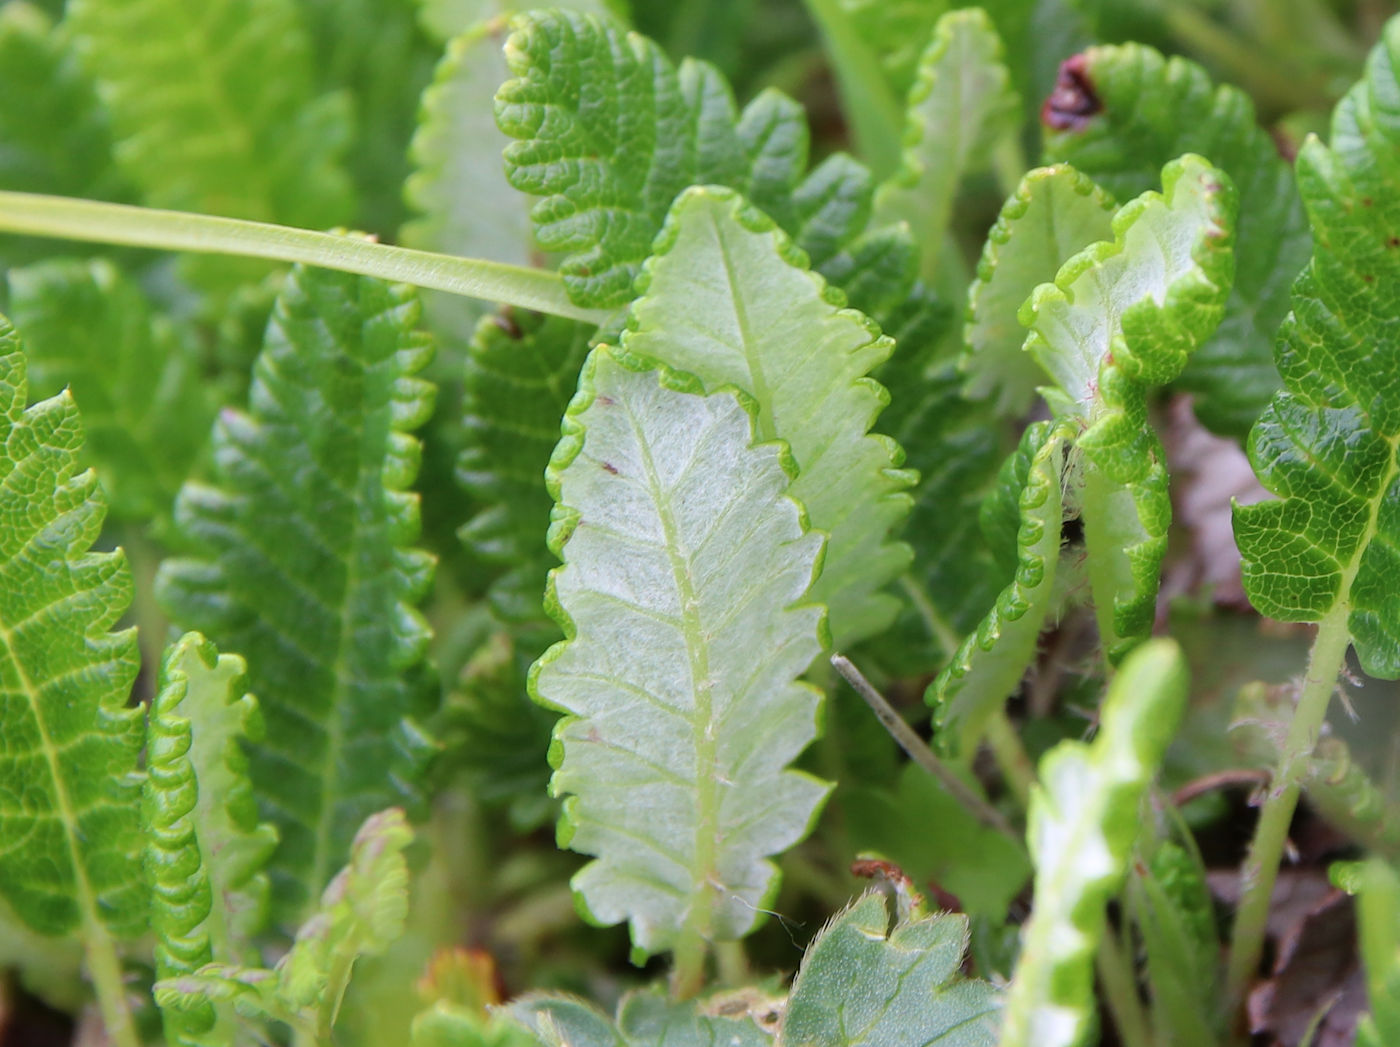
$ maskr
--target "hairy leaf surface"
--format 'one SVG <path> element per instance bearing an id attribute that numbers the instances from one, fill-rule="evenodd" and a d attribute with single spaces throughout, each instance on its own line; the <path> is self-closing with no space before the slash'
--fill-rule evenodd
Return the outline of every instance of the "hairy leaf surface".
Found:
<path id="1" fill-rule="evenodd" d="M 987 238 L 969 294 L 961 366 L 968 375 L 966 392 L 975 399 L 994 397 L 997 413 L 1021 418 L 1028 411 L 1045 374 L 1024 347 L 1027 333 L 1018 320 L 1019 309 L 1038 285 L 1054 278 L 1064 263 L 1088 245 L 1111 238 L 1114 207 L 1108 195 L 1091 180 L 1066 164 L 1030 171 L 1003 206 Z"/>
<path id="2" fill-rule="evenodd" d="M 118 140 L 117 160 L 151 205 L 316 228 L 346 221 L 352 213 L 350 183 L 339 164 L 348 139 L 349 123 L 343 96 L 313 96 L 311 52 L 294 0 L 205 0 L 194 5 L 180 0 L 72 0 L 66 17 L 96 78 Z"/>
<path id="3" fill-rule="evenodd" d="M 9 322 L 0 320 L 0 605 L 0 845 L 0 893 L 20 920 L 43 935 L 127 936 L 141 932 L 147 914 L 140 859 L 138 756 L 142 745 L 141 710 L 126 707 L 139 662 L 134 631 L 109 632 L 131 602 L 131 578 L 122 554 L 91 552 L 106 510 L 94 472 L 77 470 L 83 437 L 73 396 L 65 392 L 26 409 L 27 387 L 21 341 Z"/>
<path id="4" fill-rule="evenodd" d="M 221 963 L 208 964 L 196 971 L 157 982 L 153 992 L 159 1005 L 166 1010 L 193 1009 L 205 1004 L 231 1003 L 242 1016 L 283 1022 L 293 1027 L 306 1042 L 327 1043 L 357 959 L 382 953 L 403 933 L 409 906 L 409 875 L 404 853 L 413 836 L 403 811 L 392 808 L 368 817 L 351 842 L 348 864 L 338 872 L 322 894 L 319 906 L 299 929 L 292 947 L 272 970 Z"/>
<path id="5" fill-rule="evenodd" d="M 1092 48 L 1082 56 L 1082 74 L 1096 96 L 1101 110 L 1074 126 L 1046 132 L 1046 156 L 1071 163 L 1123 200 L 1154 187 L 1159 167 L 1185 152 L 1201 153 L 1228 174 L 1239 192 L 1235 281 L 1220 326 L 1193 357 L 1178 380 L 1179 387 L 1196 393 L 1193 408 L 1198 418 L 1213 429 L 1243 438 L 1281 384 L 1269 348 L 1289 305 L 1289 286 L 1308 258 L 1310 243 L 1307 221 L 1291 168 L 1268 133 L 1257 125 L 1252 102 L 1244 92 L 1230 85 L 1215 86 L 1201 67 L 1179 56 L 1168 59 L 1146 45 L 1129 45 Z"/>
<path id="6" fill-rule="evenodd" d="M 868 432 L 889 394 L 867 375 L 894 347 L 866 317 L 842 308 L 781 232 L 730 191 L 692 188 L 679 199 L 639 284 L 641 296 L 632 308 L 622 340 L 622 351 L 696 376 L 709 392 L 729 385 L 751 396 L 757 407 L 757 435 L 760 440 L 782 439 L 790 448 L 798 469 L 789 493 L 806 507 L 812 526 L 830 535 L 823 570 L 810 594 L 813 601 L 827 604 L 833 640 L 839 647 L 881 631 L 899 610 L 896 599 L 880 590 L 909 566 L 909 547 L 889 538 L 909 510 L 911 474 L 898 469 L 904 454 L 890 439 Z"/>
<path id="7" fill-rule="evenodd" d="M 1161 761 L 1185 708 L 1188 678 L 1179 647 L 1170 640 L 1152 640 L 1127 656 L 1102 705 L 1099 732 L 1092 743 L 1062 742 L 1042 758 L 1029 809 L 1028 841 L 1036 868 L 1033 914 L 1023 933 L 1022 951 L 1007 999 L 1001 1047 L 1071 1047 L 1084 1042 L 1094 1017 L 1093 954 L 1105 925 L 1105 906 L 1120 884 L 1138 831 L 1140 801 Z"/>
<path id="8" fill-rule="evenodd" d="M 633 282 L 677 194 L 693 184 L 718 184 L 737 190 L 776 221 L 810 257 L 812 266 L 846 292 L 852 304 L 878 318 L 907 295 L 915 277 L 916 251 L 905 230 L 871 227 L 873 184 L 869 172 L 843 154 L 829 158 L 803 179 L 810 139 L 801 106 L 775 91 L 764 91 L 740 113 L 721 74 L 703 62 L 685 60 L 677 68 L 654 43 L 606 21 L 574 12 L 536 12 L 517 20 L 505 53 L 514 78 L 497 92 L 497 124 L 516 141 L 506 151 L 507 177 L 517 189 L 543 198 L 532 212 L 539 244 L 546 250 L 568 252 L 560 270 L 574 302 L 599 307 L 627 304 L 633 296 Z"/>
<path id="9" fill-rule="evenodd" d="M 1285 384 L 1250 434 L 1249 456 L 1262 485 L 1280 499 L 1235 510 L 1235 534 L 1243 560 L 1243 580 L 1249 599 L 1262 613 L 1288 621 L 1317 621 L 1334 612 L 1345 615 L 1363 670 L 1376 677 L 1400 677 L 1400 589 L 1393 583 L 1400 569 L 1400 526 L 1396 451 L 1400 441 L 1400 384 L 1397 291 L 1400 286 L 1400 202 L 1393 185 L 1400 168 L 1400 117 L 1390 100 L 1400 84 L 1400 22 L 1391 21 L 1368 62 L 1366 74 L 1335 109 L 1330 148 L 1314 138 L 1304 145 L 1297 162 L 1299 186 L 1318 248 L 1293 288 L 1293 310 L 1280 329 L 1275 353 Z"/>
<path id="10" fill-rule="evenodd" d="M 1105 650 L 1114 661 L 1150 630 L 1171 513 L 1164 452 L 1147 419 L 1147 390 L 1177 378 L 1192 352 L 1218 325 L 1232 281 L 1234 194 L 1226 175 L 1190 153 L 1163 168 L 1163 193 L 1148 192 L 1123 207 L 1113 219 L 1114 240 L 1095 243 L 1066 262 L 1052 283 L 1039 286 L 1021 310 L 1021 322 L 1031 329 L 1025 346 L 1058 385 L 1046 394 L 1058 417 L 1076 420 L 1086 428 L 1075 444 L 1083 455 L 1081 500 L 1091 582 Z"/>
<path id="11" fill-rule="evenodd" d="M 189 973 L 216 959 L 233 963 L 249 961 L 248 941 L 267 914 L 268 881 L 263 869 L 277 841 L 272 825 L 257 822 L 257 806 L 240 740 L 257 738 L 262 728 L 256 701 L 242 689 L 245 665 L 236 655 L 223 655 L 198 633 L 187 633 L 166 650 L 149 716 L 146 746 L 147 768 L 142 818 L 146 837 L 145 863 L 151 891 L 151 924 L 156 936 L 156 977 L 167 978 Z M 237 1036 L 232 1014 L 206 1002 L 187 1011 L 167 1010 L 162 1015 L 169 1044 L 233 1045 Z"/>
<path id="12" fill-rule="evenodd" d="M 821 648 L 822 610 L 795 605 L 809 587 L 821 554 L 821 537 L 806 532 L 800 507 L 786 496 L 792 467 L 783 445 L 753 444 L 750 412 L 733 392 L 697 396 L 695 379 L 631 370 L 602 348 L 589 357 L 548 477 L 557 504 L 549 542 L 565 565 L 552 573 L 548 604 L 569 638 L 551 648 L 532 670 L 531 694 L 567 714 L 554 730 L 552 792 L 565 796 L 560 843 L 596 858 L 572 879 L 580 902 L 592 919 L 606 925 L 628 919 L 638 954 L 741 936 L 752 928 L 777 887 L 777 869 L 766 859 L 806 835 L 828 787 L 786 766 L 816 736 L 819 693 L 797 680 Z"/>
<path id="13" fill-rule="evenodd" d="M 973 751 L 989 719 L 1016 690 L 1036 652 L 1038 639 L 1050 609 L 1060 553 L 1063 510 L 1063 471 L 1069 432 L 1038 422 L 1027 430 L 1018 453 L 1009 460 L 1003 474 L 1003 487 L 1020 492 L 1017 501 L 1016 567 L 1014 577 L 977 629 L 965 641 L 929 689 L 925 699 L 935 706 L 941 744 L 953 750 Z"/>
<path id="14" fill-rule="evenodd" d="M 968 918 L 960 914 L 900 913 L 892 918 L 890 902 L 880 890 L 870 890 L 835 918 L 809 946 L 793 986 L 779 1039 L 783 1047 L 890 1047 L 903 1043 L 958 1047 L 993 1047 L 997 1042 L 1001 994 L 989 983 L 964 978 L 958 973 L 969 941 Z"/>
<path id="15" fill-rule="evenodd" d="M 213 431 L 216 486 L 186 485 L 177 507 L 177 523 L 198 553 L 162 564 L 157 591 L 176 623 L 199 630 L 248 658 L 250 686 L 260 698 L 269 731 L 251 758 L 253 783 L 283 839 L 271 868 L 277 919 L 294 924 L 326 883 L 364 817 L 392 802 L 417 806 L 428 741 L 413 721 L 431 711 L 434 687 L 423 663 L 429 633 L 414 605 L 431 583 L 433 560 L 411 546 L 418 532 L 418 501 L 411 491 L 420 449 L 410 433 L 431 411 L 433 388 L 414 376 L 432 354 L 429 342 L 414 330 L 418 309 L 410 291 L 370 279 L 320 270 L 294 269 L 277 305 L 254 375 L 247 414 L 225 411 Z"/>
<path id="16" fill-rule="evenodd" d="M 917 77 L 908 95 L 901 166 L 877 192 L 877 213 L 881 222 L 908 221 L 915 242 L 921 246 L 923 278 L 931 281 L 936 274 L 940 257 L 939 245 L 946 232 L 960 180 L 990 166 L 994 151 L 1019 130 L 1020 102 L 1002 59 L 1002 44 L 989 17 L 979 7 L 949 13 L 940 19 L 919 64 Z"/>
<path id="17" fill-rule="evenodd" d="M 139 288 L 108 261 L 55 261 L 8 273 L 12 317 L 25 334 L 29 352 L 30 385 L 35 396 L 51 395 L 69 386 L 82 410 L 88 448 L 117 519 L 168 519 L 176 496 L 207 439 L 216 408 L 192 337 L 153 309 Z"/>

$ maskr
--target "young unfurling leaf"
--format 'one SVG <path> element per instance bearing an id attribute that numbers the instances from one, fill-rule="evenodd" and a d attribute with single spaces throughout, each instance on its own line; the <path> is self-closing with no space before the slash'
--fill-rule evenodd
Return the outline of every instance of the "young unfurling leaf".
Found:
<path id="1" fill-rule="evenodd" d="M 1047 158 L 1071 163 L 1122 201 L 1154 187 L 1161 166 L 1187 151 L 1202 154 L 1228 174 L 1239 193 L 1235 277 L 1220 325 L 1192 357 L 1176 384 L 1196 394 L 1192 405 L 1197 417 L 1216 430 L 1243 438 L 1281 383 L 1269 348 L 1289 305 L 1289 287 L 1309 255 L 1310 235 L 1291 167 L 1271 135 L 1257 124 L 1253 103 L 1244 92 L 1228 84 L 1214 85 L 1204 69 L 1183 57 L 1167 58 L 1146 45 L 1096 46 L 1073 60 L 1075 71 L 1060 74 L 1067 91 L 1086 84 L 1097 100 L 1097 110 L 1085 120 L 1046 133 Z"/>
<path id="2" fill-rule="evenodd" d="M 211 962 L 241 963 L 253 960 L 248 941 L 266 917 L 268 885 L 263 869 L 278 839 L 270 824 L 260 824 L 241 741 L 258 736 L 262 727 L 255 700 L 243 692 L 244 661 L 234 655 L 222 655 L 199 634 L 190 632 L 167 649 L 149 716 L 143 821 L 147 836 L 146 867 L 151 889 L 151 925 L 157 936 L 156 973 L 160 979 L 190 973 Z M 168 1044 L 230 1047 L 238 1041 L 232 1013 L 207 1002 L 188 1011 L 166 1010 L 163 1015 Z"/>
<path id="3" fill-rule="evenodd" d="M 416 721 L 431 711 L 435 688 L 423 661 L 429 633 L 414 605 L 431 583 L 433 559 L 415 548 L 419 504 L 411 491 L 420 449 L 410 433 L 431 411 L 433 388 L 413 375 L 426 364 L 432 346 L 414 328 L 418 310 L 410 291 L 370 279 L 320 270 L 294 269 L 278 304 L 255 370 L 247 414 L 225 411 L 213 432 L 216 486 L 186 485 L 175 518 L 197 553 L 163 563 L 156 587 L 174 620 L 247 657 L 250 688 L 258 695 L 269 730 L 252 754 L 251 778 L 282 839 L 271 867 L 276 920 L 294 926 L 325 885 L 364 817 L 392 802 L 418 807 L 429 742 Z"/>
<path id="4" fill-rule="evenodd" d="M 1085 429 L 1075 443 L 1083 457 L 1081 502 L 1089 571 L 1104 648 L 1113 661 L 1146 636 L 1152 620 L 1171 511 L 1163 450 L 1146 417 L 1148 389 L 1176 379 L 1194 351 L 1218 324 L 1232 282 L 1234 193 L 1224 174 L 1199 157 L 1189 155 L 1164 167 L 1162 193 L 1150 192 L 1124 206 L 1113 219 L 1114 240 L 1095 243 L 1066 262 L 1051 284 L 1040 285 L 1022 308 L 1021 320 L 1031 331 L 1025 346 L 1058 386 L 1046 394 L 1058 418 L 1074 420 Z"/>
<path id="5" fill-rule="evenodd" d="M 1131 849 L 1139 829 L 1139 803 L 1173 736 L 1186 703 L 1187 677 L 1180 651 L 1174 642 L 1154 639 L 1126 658 L 1103 703 L 1099 733 L 1092 743 L 1062 742 L 1042 758 L 1029 812 L 1028 840 L 1036 869 L 1033 913 L 1024 933 L 1021 955 L 1008 995 L 1001 1047 L 1073 1047 L 1084 1042 L 1093 1018 L 1093 953 L 1104 928 L 1106 903 L 1122 880 Z"/>
<path id="6" fill-rule="evenodd" d="M 548 476 L 557 504 L 549 542 L 565 564 L 552 573 L 548 604 L 569 638 L 549 650 L 532 671 L 531 692 L 538 700 L 567 714 L 554 730 L 552 792 L 565 797 L 559 842 L 595 858 L 572 879 L 579 902 L 592 919 L 605 925 L 629 920 L 636 955 L 676 950 L 679 983 L 693 993 L 707 942 L 739 938 L 754 926 L 777 888 L 777 870 L 768 859 L 806 835 L 829 787 L 787 766 L 816 735 L 819 693 L 797 680 L 821 648 L 822 609 L 799 604 L 820 562 L 822 539 L 806 530 L 801 508 L 787 496 L 793 465 L 784 445 L 754 442 L 754 423 L 744 402 L 731 391 L 697 396 L 699 382 L 670 372 L 632 371 L 604 347 L 589 357 Z"/>
<path id="7" fill-rule="evenodd" d="M 1026 332 L 1018 320 L 1019 309 L 1039 284 L 1052 279 L 1064 263 L 1090 244 L 1111 238 L 1114 208 L 1107 194 L 1088 178 L 1066 164 L 1030 171 L 1004 205 L 988 236 L 968 298 L 964 353 L 960 365 L 968 373 L 967 394 L 978 399 L 994 395 L 998 412 L 1015 417 L 1024 416 L 1046 375 L 1025 349 Z"/>

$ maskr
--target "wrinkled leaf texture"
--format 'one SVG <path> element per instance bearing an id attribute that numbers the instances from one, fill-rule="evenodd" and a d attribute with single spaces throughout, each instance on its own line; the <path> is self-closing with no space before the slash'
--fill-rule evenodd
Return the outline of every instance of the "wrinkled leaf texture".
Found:
<path id="1" fill-rule="evenodd" d="M 253 785 L 283 839 L 271 865 L 275 917 L 284 925 L 298 923 L 343 856 L 357 828 L 369 814 L 393 803 L 419 810 L 423 773 L 432 745 L 415 722 L 432 711 L 435 687 L 424 660 L 430 632 L 414 605 L 431 584 L 433 559 L 411 546 L 418 534 L 418 500 L 410 491 L 421 451 L 411 433 L 431 412 L 433 388 L 413 375 L 427 363 L 432 344 L 416 330 L 417 302 L 408 289 L 342 273 L 295 268 L 280 296 L 255 368 L 248 413 L 224 411 L 213 431 L 215 483 L 186 485 L 177 504 L 176 521 L 193 555 L 164 561 L 157 580 L 158 595 L 176 623 L 202 632 L 248 659 L 250 688 L 258 695 L 267 723 L 267 738 L 252 751 Z"/>
<path id="2" fill-rule="evenodd" d="M 1242 554 L 1245 591 L 1261 613 L 1287 621 L 1317 621 L 1331 614 L 1344 614 L 1363 670 L 1376 677 L 1400 677 L 1400 551 L 1400 467 L 1396 466 L 1400 437 L 1400 342 L 1395 334 L 1400 296 L 1400 199 L 1393 188 L 1400 170 L 1400 68 L 1400 20 L 1391 20 L 1368 61 L 1365 76 L 1336 107 L 1330 147 L 1310 138 L 1297 157 L 1298 183 L 1318 249 L 1293 287 L 1292 310 L 1280 329 L 1274 353 L 1285 384 L 1251 432 L 1247 450 L 1259 481 L 1278 499 L 1235 510 L 1235 535 Z"/>

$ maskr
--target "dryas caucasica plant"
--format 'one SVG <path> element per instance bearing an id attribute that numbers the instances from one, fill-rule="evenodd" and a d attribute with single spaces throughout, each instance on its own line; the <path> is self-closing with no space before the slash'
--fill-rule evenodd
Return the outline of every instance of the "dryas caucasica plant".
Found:
<path id="1" fill-rule="evenodd" d="M 1350 648 L 1371 677 L 1400 677 L 1396 498 L 1400 23 L 1390 24 L 1322 139 L 1281 160 L 1243 93 L 1140 44 L 1094 48 L 1074 60 L 1047 112 L 1044 166 L 1024 170 L 1029 1 L 944 12 L 929 4 L 812 0 L 860 159 L 836 152 L 812 167 L 806 113 L 771 87 L 741 107 L 716 66 L 673 58 L 602 2 L 518 15 L 428 0 L 406 21 L 369 0 L 348 28 L 312 2 L 72 0 L 60 26 L 22 2 L 0 11 L 0 97 L 32 96 L 0 113 L 10 190 L 0 192 L 10 318 L 0 331 L 0 710 L 0 956 L 33 996 L 86 1017 L 116 1047 L 274 1042 L 567 1045 L 1071 1045 L 1091 1042 L 1105 1014 L 1126 1045 L 1237 1043 L 1239 1005 L 1258 975 L 1273 882 L 1301 793 L 1373 857 L 1355 872 L 1374 1045 L 1399 1040 L 1400 813 L 1342 748 L 1314 749 Z M 1269 500 L 1234 513 L 1246 593 L 1260 613 L 1319 626 L 1295 704 L 1263 734 L 1273 762 L 1224 955 L 1198 847 L 1158 780 L 1192 707 L 1186 655 L 1155 630 L 1174 511 L 1156 403 L 1182 389 L 1216 432 L 1243 438 Z M 508 871 L 546 893 L 559 866 L 526 843 L 528 873 L 478 857 L 471 903 L 455 894 L 445 795 L 505 813 L 472 834 L 485 847 L 557 818 L 557 843 L 588 858 L 568 883 L 588 922 L 625 925 L 634 962 L 665 956 L 665 979 L 584 997 L 543 988 L 500 1002 L 481 958 L 439 952 L 416 998 L 410 987 L 459 920 L 509 902 Z M 1081 619 L 1099 638 L 1073 701 L 1094 704 L 1093 738 L 1058 741 L 1033 761 L 1006 711 L 1057 624 Z M 745 939 L 783 913 L 782 872 L 825 921 L 786 980 L 753 972 Z M 839 867 L 865 848 L 898 858 L 958 897 L 963 912 L 941 912 L 894 863 L 864 859 L 880 882 L 854 899 Z M 959 208 L 991 179 L 1008 194 L 969 272 Z M 859 661 L 900 692 L 927 681 L 932 748 L 855 668 Z M 383 144 L 420 103 L 411 70 L 431 37 L 442 60 L 422 96 L 407 171 Z M 413 213 L 390 245 L 320 227 L 396 220 L 401 189 Z M 99 258 L 52 258 L 40 237 L 110 245 Z M 590 987 L 536 959 L 542 986 Z M 1004 788 L 971 768 L 986 743 Z M 842 676 L 873 706 L 851 709 Z"/>

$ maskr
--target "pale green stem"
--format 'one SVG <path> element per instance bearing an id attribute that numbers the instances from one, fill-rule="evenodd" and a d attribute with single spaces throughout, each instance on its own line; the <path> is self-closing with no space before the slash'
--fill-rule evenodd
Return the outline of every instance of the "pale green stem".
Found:
<path id="1" fill-rule="evenodd" d="M 1028 807 L 1031 787 L 1036 781 L 1035 768 L 1022 742 L 1003 709 L 998 709 L 989 719 L 985 736 L 997 764 L 1007 784 L 1023 810 Z"/>
<path id="2" fill-rule="evenodd" d="M 112 1047 L 141 1047 L 141 1042 L 130 1012 L 120 958 L 113 940 L 105 928 L 95 920 L 86 927 L 84 935 L 88 971 L 93 983 L 107 1038 Z"/>
<path id="3" fill-rule="evenodd" d="M 305 264 L 401 282 L 599 324 L 610 315 L 607 311 L 582 308 L 571 303 L 559 275 L 550 271 L 382 245 L 356 236 L 327 233 L 243 220 L 35 194 L 0 191 L 0 232 L 165 250 L 223 254 Z"/>
<path id="4" fill-rule="evenodd" d="M 904 100 L 898 97 L 886 78 L 878 55 L 867 46 L 837 0 L 806 0 L 806 7 L 823 34 L 840 90 L 844 113 L 851 127 L 860 158 L 867 164 L 878 182 L 887 179 L 899 167 L 904 125 Z"/>
<path id="5" fill-rule="evenodd" d="M 882 724 L 912 760 L 936 778 L 958 802 L 964 806 L 977 820 L 1005 835 L 1023 848 L 1025 844 L 1004 815 L 965 782 L 934 753 L 848 659 L 841 654 L 831 656 L 831 664 L 870 706 Z"/>
<path id="6" fill-rule="evenodd" d="M 1128 955 L 1121 947 L 1111 927 L 1106 927 L 1100 940 L 1095 965 L 1122 1047 L 1152 1047 L 1153 1042 L 1148 1021 L 1138 991 L 1133 965 Z"/>
<path id="7" fill-rule="evenodd" d="M 1300 789 L 1350 643 L 1347 603 L 1343 601 L 1319 624 L 1300 697 L 1242 870 L 1239 908 L 1234 922 L 1226 981 L 1225 1001 L 1233 1014 L 1257 969 L 1262 951 L 1272 893 Z"/>
<path id="8" fill-rule="evenodd" d="M 715 953 L 719 983 L 727 987 L 739 987 L 747 984 L 750 979 L 750 969 L 746 950 L 743 941 L 726 941 L 715 944 Z"/>

